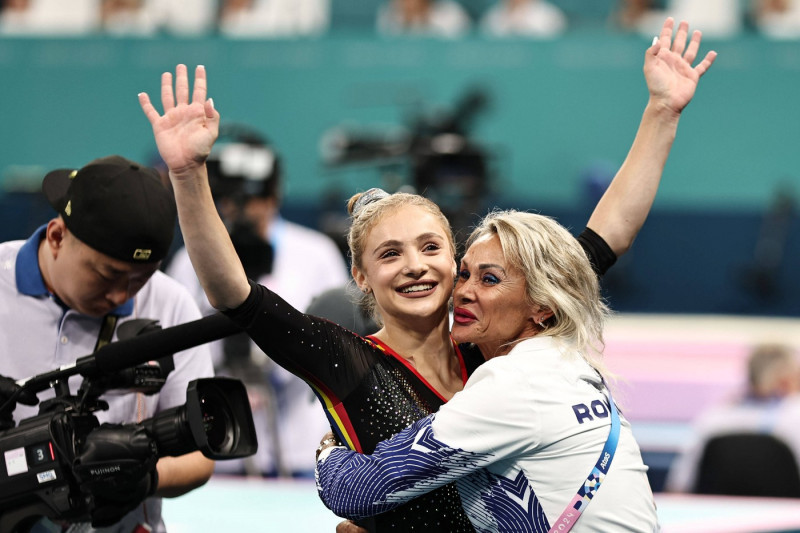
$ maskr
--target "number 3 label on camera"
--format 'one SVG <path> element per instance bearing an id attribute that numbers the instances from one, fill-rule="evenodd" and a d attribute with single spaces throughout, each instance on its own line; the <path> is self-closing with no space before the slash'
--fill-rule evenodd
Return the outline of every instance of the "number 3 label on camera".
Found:
<path id="1" fill-rule="evenodd" d="M 52 444 L 48 442 L 25 447 L 16 448 L 4 452 L 7 475 L 11 476 L 28 472 L 30 467 L 35 467 L 42 464 L 54 461 L 55 457 L 53 451 Z M 40 483 L 51 479 L 39 479 Z"/>

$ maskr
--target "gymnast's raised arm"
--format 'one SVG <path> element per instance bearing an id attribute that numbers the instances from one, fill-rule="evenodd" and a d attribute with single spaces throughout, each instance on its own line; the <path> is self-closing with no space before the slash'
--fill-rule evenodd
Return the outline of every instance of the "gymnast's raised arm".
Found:
<path id="1" fill-rule="evenodd" d="M 205 68 L 201 66 L 196 67 L 194 86 L 191 93 L 186 65 L 177 65 L 174 92 L 172 74 L 168 72 L 163 74 L 161 80 L 161 95 L 163 114 L 159 113 L 152 104 L 147 93 L 139 93 L 139 102 L 152 127 L 159 153 L 168 167 L 177 205 L 180 224 L 186 247 L 199 280 L 210 302 L 217 310 L 235 309 L 247 298 L 250 288 L 246 275 L 226 229 L 218 214 L 210 189 L 205 162 L 218 135 L 220 116 L 214 107 L 213 100 L 207 97 L 207 82 Z"/>

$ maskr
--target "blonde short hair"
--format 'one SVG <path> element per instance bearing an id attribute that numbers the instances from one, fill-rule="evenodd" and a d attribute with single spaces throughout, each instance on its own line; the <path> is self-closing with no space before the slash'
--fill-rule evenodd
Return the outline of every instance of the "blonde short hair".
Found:
<path id="1" fill-rule="evenodd" d="M 603 326 L 611 311 L 601 297 L 598 279 L 585 252 L 574 236 L 552 218 L 537 214 L 513 210 L 497 210 L 486 215 L 468 238 L 467 247 L 484 237 L 496 235 L 499 239 L 506 261 L 522 272 L 525 278 L 527 297 L 532 306 L 542 306 L 551 310 L 554 315 L 545 321 L 542 334 L 566 340 L 583 354 L 589 363 L 603 373 L 603 366 L 600 359 L 603 349 Z"/>

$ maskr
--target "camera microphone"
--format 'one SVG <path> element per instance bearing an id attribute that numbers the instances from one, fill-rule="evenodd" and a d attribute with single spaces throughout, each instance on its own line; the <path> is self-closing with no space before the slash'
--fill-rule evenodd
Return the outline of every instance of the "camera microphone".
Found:
<path id="1" fill-rule="evenodd" d="M 241 328 L 227 317 L 218 313 L 197 320 L 166 328 L 143 333 L 133 338 L 108 344 L 98 350 L 94 354 L 77 359 L 76 363 L 81 369 L 79 373 L 86 376 L 111 372 L 165 356 L 241 332 Z"/>
<path id="2" fill-rule="evenodd" d="M 37 392 L 47 389 L 54 379 L 60 379 L 77 374 L 87 377 L 96 377 L 167 356 L 199 345 L 229 336 L 243 331 L 238 325 L 224 315 L 217 313 L 197 320 L 162 329 L 145 332 L 135 337 L 107 344 L 92 354 L 77 359 L 73 364 L 17 382 L 28 391 Z"/>

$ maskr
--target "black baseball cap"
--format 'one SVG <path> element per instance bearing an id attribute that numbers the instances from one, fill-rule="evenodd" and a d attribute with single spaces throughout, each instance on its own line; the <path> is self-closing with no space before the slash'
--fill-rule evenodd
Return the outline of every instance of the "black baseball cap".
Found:
<path id="1" fill-rule="evenodd" d="M 43 179 L 42 190 L 49 203 L 62 217 L 67 227 L 78 239 L 92 248 L 113 258 L 132 263 L 154 263 L 165 258 L 172 242 L 176 218 L 176 210 L 173 198 L 156 170 L 117 155 L 95 159 L 80 169 L 59 169 L 51 171 Z"/>

